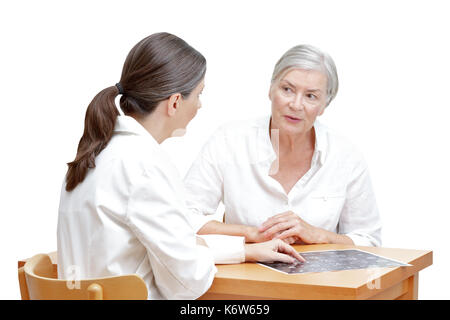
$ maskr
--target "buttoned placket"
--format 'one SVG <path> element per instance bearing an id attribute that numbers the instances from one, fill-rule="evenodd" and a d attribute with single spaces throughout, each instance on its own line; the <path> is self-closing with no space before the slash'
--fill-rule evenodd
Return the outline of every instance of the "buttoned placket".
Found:
<path id="1" fill-rule="evenodd" d="M 269 134 L 270 120 L 270 116 L 266 124 L 266 125 L 260 133 L 259 138 L 262 154 L 260 165 L 261 174 L 267 182 L 268 186 L 272 189 L 274 194 L 278 194 L 277 198 L 281 201 L 283 208 L 284 206 L 285 211 L 289 211 L 290 203 L 289 198 L 285 191 L 279 182 L 272 177 L 271 174 L 272 167 L 277 160 L 277 156 L 272 144 L 271 139 Z"/>
<path id="2" fill-rule="evenodd" d="M 285 211 L 292 211 L 292 198 L 296 198 L 301 190 L 296 190 L 305 186 L 315 173 L 319 170 L 320 164 L 321 151 L 319 148 L 317 128 L 313 127 L 316 133 L 315 147 L 312 160 L 310 169 L 299 179 L 288 194 L 285 191 L 280 183 L 276 180 L 270 176 L 270 171 L 272 167 L 274 161 L 276 161 L 277 157 L 275 150 L 273 148 L 272 142 L 269 134 L 268 133 L 270 125 L 270 116 L 269 121 L 265 124 L 268 125 L 264 128 L 262 141 L 264 147 L 268 153 L 268 159 L 263 162 L 263 166 L 262 170 L 266 173 L 270 184 L 280 195 L 283 200 L 282 200 Z M 323 201 L 328 201 L 325 197 Z"/>
<path id="3" fill-rule="evenodd" d="M 316 145 L 315 149 L 311 163 L 311 167 L 310 168 L 305 175 L 301 178 L 297 182 L 293 187 L 287 196 L 288 198 L 288 204 L 289 210 L 292 210 L 292 202 L 293 198 L 298 198 L 300 193 L 302 193 L 302 189 L 304 189 L 306 185 L 320 168 L 319 157 L 320 152 Z"/>

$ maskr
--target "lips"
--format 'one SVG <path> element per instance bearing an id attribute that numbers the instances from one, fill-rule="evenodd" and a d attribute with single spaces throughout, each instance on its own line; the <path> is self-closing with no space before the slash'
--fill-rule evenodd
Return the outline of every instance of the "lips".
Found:
<path id="1" fill-rule="evenodd" d="M 286 115 L 284 116 L 286 120 L 293 123 L 297 123 L 301 121 L 302 119 L 292 116 Z"/>

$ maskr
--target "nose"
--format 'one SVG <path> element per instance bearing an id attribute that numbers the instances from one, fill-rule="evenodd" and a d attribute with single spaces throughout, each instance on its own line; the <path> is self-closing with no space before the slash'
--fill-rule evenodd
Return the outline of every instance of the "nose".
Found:
<path id="1" fill-rule="evenodd" d="M 295 95 L 291 101 L 290 102 L 289 107 L 295 110 L 301 110 L 303 107 L 303 95 L 299 93 L 300 94 Z"/>

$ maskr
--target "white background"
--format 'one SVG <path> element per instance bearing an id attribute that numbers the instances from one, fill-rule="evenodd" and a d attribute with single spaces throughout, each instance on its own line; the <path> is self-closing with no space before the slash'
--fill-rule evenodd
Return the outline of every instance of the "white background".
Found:
<path id="1" fill-rule="evenodd" d="M 125 57 L 134 44 L 151 33 L 165 31 L 178 35 L 204 54 L 208 62 L 205 91 L 202 97 L 203 107 L 189 126 L 185 137 L 172 139 L 164 143 L 183 175 L 202 145 L 216 127 L 229 120 L 250 118 L 270 113 L 268 90 L 273 66 L 281 55 L 292 46 L 303 43 L 312 44 L 328 52 L 335 59 L 340 79 L 339 93 L 322 117 L 323 122 L 350 138 L 364 153 L 370 169 L 384 226 L 382 246 L 389 247 L 434 250 L 434 264 L 420 273 L 419 299 L 448 299 L 450 254 L 448 249 L 450 204 L 449 99 L 450 56 L 448 10 L 445 1 L 181 1 L 41 1 L 2 2 L 0 10 L 0 91 L 1 95 L 0 222 L 1 264 L 0 299 L 16 299 L 20 297 L 17 279 L 17 260 L 37 253 L 56 251 L 56 227 L 60 188 L 68 161 L 73 160 L 83 127 L 85 109 L 96 93 L 119 80 Z"/>

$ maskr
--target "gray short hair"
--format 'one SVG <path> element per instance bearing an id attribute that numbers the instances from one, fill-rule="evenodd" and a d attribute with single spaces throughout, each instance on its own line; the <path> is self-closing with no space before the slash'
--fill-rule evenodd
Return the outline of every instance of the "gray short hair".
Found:
<path id="1" fill-rule="evenodd" d="M 335 64 L 331 56 L 315 47 L 308 45 L 297 45 L 290 49 L 279 59 L 274 68 L 271 83 L 278 79 L 284 73 L 291 69 L 316 70 L 324 73 L 327 77 L 327 106 L 336 96 L 338 89 L 338 77 Z"/>

